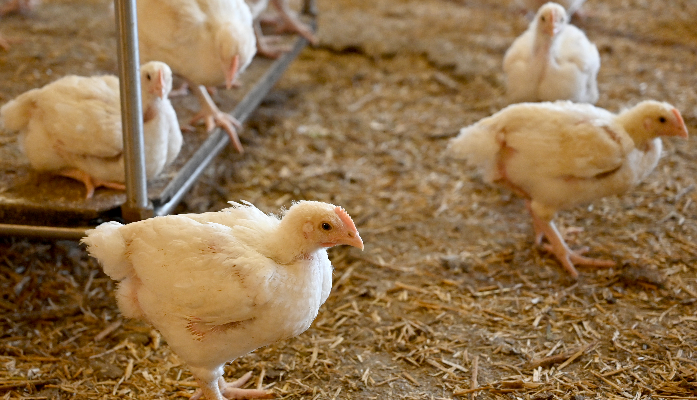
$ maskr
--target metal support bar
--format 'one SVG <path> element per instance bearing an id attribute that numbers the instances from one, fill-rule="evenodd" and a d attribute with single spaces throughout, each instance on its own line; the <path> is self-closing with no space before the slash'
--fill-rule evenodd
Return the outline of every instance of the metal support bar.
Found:
<path id="1" fill-rule="evenodd" d="M 126 201 L 122 208 L 122 217 L 129 222 L 148 218 L 151 214 L 147 195 L 143 131 L 143 117 L 140 84 L 136 4 L 134 0 L 115 0 L 115 9 L 117 29 L 118 59 L 124 150 Z"/>
<path id="2" fill-rule="evenodd" d="M 85 235 L 85 231 L 95 227 L 60 227 L 40 226 L 9 224 L 0 224 L 0 236 L 15 236 L 36 237 L 52 239 L 62 239 L 81 240 Z"/>

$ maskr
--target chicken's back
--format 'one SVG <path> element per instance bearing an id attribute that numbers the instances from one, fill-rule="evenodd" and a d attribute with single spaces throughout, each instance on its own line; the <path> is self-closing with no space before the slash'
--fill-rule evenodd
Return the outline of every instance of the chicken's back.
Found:
<path id="1" fill-rule="evenodd" d="M 0 126 L 10 131 L 22 131 L 27 127 L 35 107 L 36 98 L 39 93 L 40 89 L 33 89 L 22 94 L 1 107 L 0 110 Z"/>

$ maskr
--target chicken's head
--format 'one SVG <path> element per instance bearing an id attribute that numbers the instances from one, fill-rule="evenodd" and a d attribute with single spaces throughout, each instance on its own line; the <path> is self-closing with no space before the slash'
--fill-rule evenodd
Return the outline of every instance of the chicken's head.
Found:
<path id="1" fill-rule="evenodd" d="M 538 30 L 543 34 L 549 36 L 556 36 L 564 27 L 568 22 L 568 18 L 565 8 L 556 3 L 550 2 L 541 6 L 533 22 L 537 24 Z"/>
<path id="2" fill-rule="evenodd" d="M 219 51 L 221 66 L 225 79 L 226 88 L 229 88 L 235 84 L 236 78 L 238 73 L 243 71 L 250 63 L 256 52 L 256 48 L 255 35 L 252 26 L 245 26 L 230 24 L 225 24 L 219 29 L 216 39 Z"/>
<path id="3" fill-rule="evenodd" d="M 152 61 L 142 65 L 140 69 L 140 74 L 142 89 L 142 99 L 145 105 L 148 103 L 148 98 L 154 95 L 159 98 L 165 98 L 170 92 L 172 88 L 172 72 L 169 66 L 162 62 Z"/>
<path id="4" fill-rule="evenodd" d="M 282 225 L 289 225 L 300 237 L 305 253 L 321 248 L 326 248 L 345 244 L 363 249 L 363 242 L 352 219 L 342 207 L 332 205 L 327 203 L 311 201 L 303 201 L 293 205 L 285 214 L 282 220 Z"/>
<path id="5" fill-rule="evenodd" d="M 650 140 L 654 138 L 662 136 L 688 138 L 688 131 L 679 111 L 668 103 L 650 100 L 639 103 L 632 108 L 621 113 L 624 122 L 625 128 L 636 143 Z"/>

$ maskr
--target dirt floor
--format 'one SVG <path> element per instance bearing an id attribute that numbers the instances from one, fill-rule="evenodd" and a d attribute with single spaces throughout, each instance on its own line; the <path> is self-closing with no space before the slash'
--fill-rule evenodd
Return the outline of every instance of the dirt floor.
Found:
<path id="1" fill-rule="evenodd" d="M 333 291 L 310 329 L 299 337 L 258 350 L 231 363 L 225 370 L 229 379 L 253 370 L 255 379 L 285 399 L 617 399 L 697 399 L 697 152 L 696 3 L 684 0 L 590 0 L 575 20 L 602 53 L 598 106 L 615 111 L 645 99 L 667 100 L 681 111 L 690 132 L 689 141 L 665 140 L 663 157 L 653 174 L 630 193 L 561 212 L 555 222 L 561 227 L 582 227 L 583 232 L 565 231 L 571 247 L 590 246 L 593 255 L 618 261 L 617 268 L 598 270 L 582 268 L 578 282 L 570 278 L 554 259 L 534 247 L 532 226 L 522 200 L 507 191 L 485 185 L 474 171 L 442 156 L 447 142 L 459 129 L 503 108 L 504 78 L 500 65 L 505 50 L 527 24 L 525 17 L 501 0 L 466 1 L 428 0 L 320 0 L 320 45 L 301 54 L 249 121 L 241 136 L 247 152 L 241 156 L 228 148 L 208 170 L 177 211 L 200 212 L 225 208 L 227 200 L 246 200 L 272 213 L 298 199 L 322 200 L 344 206 L 356 222 L 366 249 L 333 248 L 330 252 L 335 268 Z M 113 299 L 114 284 L 76 242 L 2 238 L 0 246 L 0 397 L 50 399 L 187 398 L 195 388 L 188 369 L 148 325 L 122 318 Z M 115 72 L 114 36 L 108 2 L 83 2 L 83 12 L 57 19 L 46 17 L 71 3 L 47 1 L 30 16 L 11 16 L 0 19 L 0 34 L 17 40 L 24 29 L 55 30 L 55 43 L 20 42 L 0 54 L 0 70 L 12 67 L 12 78 L 0 84 L 0 102 L 68 73 Z"/>

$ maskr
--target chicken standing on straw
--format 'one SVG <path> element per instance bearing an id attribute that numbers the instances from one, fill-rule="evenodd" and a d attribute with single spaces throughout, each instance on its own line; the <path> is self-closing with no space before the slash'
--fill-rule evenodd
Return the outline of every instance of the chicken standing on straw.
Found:
<path id="1" fill-rule="evenodd" d="M 222 379 L 223 364 L 263 346 L 301 334 L 308 328 L 329 295 L 332 284 L 332 267 L 325 248 L 345 244 L 363 249 L 363 243 L 351 218 L 341 207 L 319 202 L 303 201 L 293 205 L 281 218 L 265 214 L 250 204 L 232 203 L 233 207 L 216 212 L 158 217 L 125 225 L 115 222 L 105 223 L 88 232 L 83 242 L 87 244 L 89 253 L 100 261 L 106 274 L 120 282 L 116 295 L 119 308 L 125 316 L 149 321 L 158 329 L 176 354 L 188 364 L 200 388 L 192 398 L 203 396 L 209 400 L 252 398 L 269 398 L 272 394 L 261 390 L 245 390 L 240 388 L 251 374 L 229 384 Z"/>
<path id="2" fill-rule="evenodd" d="M 602 197 L 623 193 L 634 187 L 654 169 L 660 157 L 662 146 L 660 136 L 674 136 L 687 138 L 688 132 L 679 111 L 666 103 L 654 101 L 644 101 L 631 108 L 615 114 L 591 105 L 561 101 L 552 103 L 523 103 L 509 106 L 497 113 L 461 130 L 459 135 L 449 143 L 449 153 L 454 156 L 467 159 L 468 163 L 479 168 L 487 182 L 500 184 L 512 190 L 526 199 L 527 207 L 533 219 L 536 245 L 540 245 L 544 236 L 549 243 L 542 246 L 553 255 L 574 278 L 579 274 L 574 266 L 613 267 L 615 262 L 589 258 L 580 255 L 588 249 L 573 252 L 565 243 L 552 220 L 557 211 L 593 201 Z"/>
<path id="3" fill-rule="evenodd" d="M 92 198 L 95 188 L 102 186 L 114 189 L 124 190 L 125 172 L 119 82 L 117 76 L 106 75 L 91 77 L 67 76 L 38 89 L 29 90 L 0 108 L 0 120 L 9 131 L 21 131 L 20 143 L 33 168 L 72 178 L 83 183 L 86 188 L 86 198 Z M 168 98 L 172 85 L 172 72 L 166 64 L 161 62 L 150 62 L 142 65 L 140 74 L 142 86 L 144 142 L 146 169 L 146 177 L 150 179 L 156 176 L 177 157 L 182 145 L 182 137 L 176 114 Z"/>
<path id="4" fill-rule="evenodd" d="M 240 129 L 240 123 L 232 116 L 218 109 L 205 88 L 224 84 L 228 89 L 236 84 L 237 75 L 249 65 L 256 53 L 256 46 L 252 15 L 249 6 L 242 0 L 137 0 L 139 47 L 141 60 L 161 60 L 169 64 L 175 73 L 185 77 L 200 102 L 201 110 L 191 121 L 205 120 L 207 131 L 213 130 L 215 126 L 220 126 L 226 131 L 239 153 L 243 151 L 236 129 Z"/>
<path id="5" fill-rule="evenodd" d="M 598 100 L 597 75 L 600 68 L 600 57 L 595 45 L 590 42 L 582 31 L 568 23 L 568 18 L 562 5 L 550 2 L 542 6 L 526 31 L 516 39 L 506 53 L 503 62 L 503 68 L 507 76 L 507 96 L 510 103 L 538 101 L 570 100 L 576 102 L 594 103 Z"/>
<path id="6" fill-rule="evenodd" d="M 264 19 L 262 15 L 271 0 L 246 0 L 250 6 L 254 20 L 254 26 L 257 42 L 257 52 L 261 55 L 270 58 L 277 58 L 282 54 L 291 50 L 291 46 L 275 46 L 274 43 L 280 40 L 277 36 L 270 37 L 264 36 L 262 32 L 261 23 Z M 279 15 L 277 19 L 270 21 L 277 25 L 277 33 L 288 32 L 297 33 L 314 45 L 318 44 L 318 39 L 311 28 L 299 20 L 298 18 L 290 8 L 287 0 L 272 0 L 272 4 L 278 11 Z"/>

